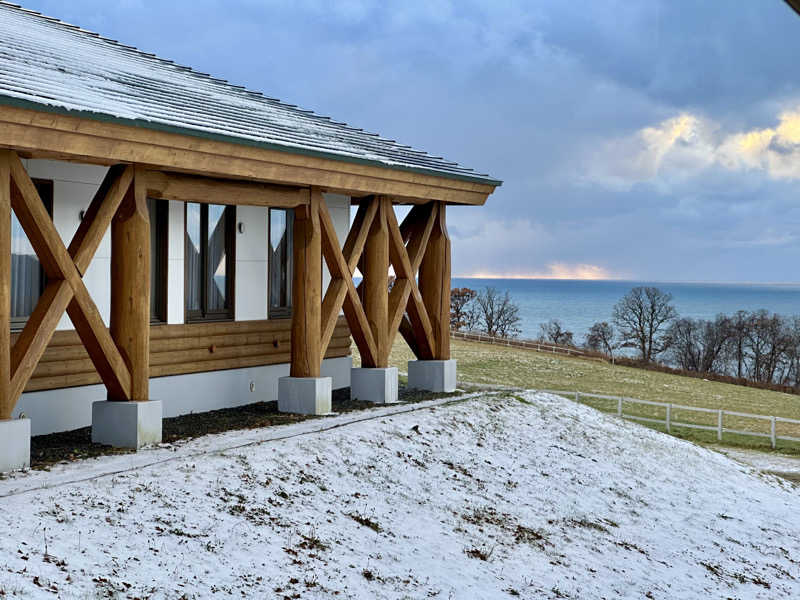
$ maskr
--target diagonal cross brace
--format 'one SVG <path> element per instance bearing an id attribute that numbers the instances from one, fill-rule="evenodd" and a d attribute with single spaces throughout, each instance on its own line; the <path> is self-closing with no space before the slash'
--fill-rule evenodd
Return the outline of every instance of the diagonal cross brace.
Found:
<path id="1" fill-rule="evenodd" d="M 114 215 L 133 182 L 133 167 L 111 167 L 67 250 L 43 204 L 33 183 L 15 152 L 5 151 L 10 168 L 11 182 L 11 205 L 37 256 L 48 278 L 48 283 L 32 314 L 11 350 L 11 382 L 9 392 L 12 406 L 17 401 L 51 339 L 61 317 L 66 310 L 110 394 L 123 398 L 130 398 L 130 371 L 104 323 L 101 316 L 82 279 Z"/>

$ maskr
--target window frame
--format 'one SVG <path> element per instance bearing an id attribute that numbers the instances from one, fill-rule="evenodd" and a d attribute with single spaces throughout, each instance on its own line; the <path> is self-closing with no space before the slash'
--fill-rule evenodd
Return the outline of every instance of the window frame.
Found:
<path id="1" fill-rule="evenodd" d="M 268 319 L 284 319 L 291 318 L 293 310 L 292 304 L 293 296 L 293 242 L 294 234 L 293 230 L 295 213 L 292 208 L 269 207 L 268 211 L 267 228 L 268 259 L 267 263 L 268 275 L 267 282 L 268 284 L 267 295 Z M 288 287 L 289 289 L 288 300 L 289 305 L 285 307 L 273 307 L 271 301 L 271 296 L 270 281 L 272 270 L 272 242 L 271 238 L 272 228 L 272 213 L 279 210 L 287 214 L 287 230 L 289 234 L 286 265 Z"/>
<path id="2" fill-rule="evenodd" d="M 184 319 L 186 323 L 194 323 L 220 321 L 231 321 L 235 319 L 235 257 L 236 209 L 235 205 L 216 205 L 224 207 L 226 239 L 225 243 L 226 263 L 226 299 L 229 299 L 228 308 L 221 310 L 207 311 L 208 279 L 208 208 L 211 203 L 201 202 L 184 202 L 184 234 L 183 238 L 184 250 Z M 202 280 L 200 294 L 200 310 L 190 310 L 187 305 L 187 300 L 189 296 L 189 285 L 188 262 L 186 258 L 186 242 L 189 204 L 197 204 L 200 208 L 201 258 L 201 266 Z"/>
<path id="3" fill-rule="evenodd" d="M 151 269 L 157 269 L 155 278 L 156 284 L 155 289 L 150 290 L 151 295 L 155 293 L 155 315 L 151 309 L 150 320 L 151 325 L 167 324 L 168 306 L 168 263 L 169 201 L 149 198 L 148 201 L 153 201 L 155 209 L 151 215 L 150 227 L 155 228 L 156 242 L 155 252 L 151 252 Z M 155 222 L 152 221 L 155 216 Z"/>
<path id="4" fill-rule="evenodd" d="M 54 180 L 49 179 L 32 178 L 32 181 L 52 221 L 53 218 L 54 202 Z M 10 317 L 10 328 L 13 333 L 20 332 L 28 322 L 30 315 L 22 317 Z M 40 277 L 40 287 L 39 298 L 37 298 L 37 304 L 47 284 L 46 273 L 41 265 L 41 261 L 37 254 L 36 256 L 39 263 Z M 43 195 L 43 188 L 47 192 Z M 12 281 L 9 285 L 13 285 Z"/>

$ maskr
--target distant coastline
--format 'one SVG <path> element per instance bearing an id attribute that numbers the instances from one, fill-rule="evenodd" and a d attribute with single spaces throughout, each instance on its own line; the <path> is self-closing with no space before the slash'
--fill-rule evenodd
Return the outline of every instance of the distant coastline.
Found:
<path id="1" fill-rule="evenodd" d="M 520 337 L 535 338 L 539 336 L 539 324 L 552 319 L 559 319 L 567 329 L 574 333 L 576 342 L 582 343 L 586 332 L 593 323 L 599 321 L 610 321 L 614 304 L 633 287 L 640 285 L 654 285 L 672 294 L 679 314 L 686 317 L 712 319 L 719 313 L 730 314 L 738 310 L 766 310 L 784 315 L 800 315 L 800 283 L 680 282 L 656 282 L 612 279 L 590 280 L 499 278 L 459 278 L 452 278 L 452 287 L 468 287 L 477 290 L 489 286 L 508 292 L 519 306 L 522 320 Z"/>

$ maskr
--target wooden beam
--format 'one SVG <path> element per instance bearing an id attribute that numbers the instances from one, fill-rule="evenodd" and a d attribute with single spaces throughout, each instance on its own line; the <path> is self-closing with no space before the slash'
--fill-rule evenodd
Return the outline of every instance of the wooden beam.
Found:
<path id="1" fill-rule="evenodd" d="M 371 225 L 378 208 L 378 203 L 373 197 L 365 198 L 359 206 L 355 217 L 342 250 L 348 269 L 352 276 L 361 257 L 363 252 L 365 242 L 370 230 Z"/>
<path id="2" fill-rule="evenodd" d="M 112 222 L 111 231 L 111 294 L 110 333 L 124 360 L 130 373 L 130 395 L 119 394 L 120 390 L 108 390 L 108 400 L 124 400 L 145 401 L 149 399 L 150 253 L 150 225 L 147 204 L 147 192 L 141 167 L 136 167 L 134 175 L 134 180 Z"/>
<path id="3" fill-rule="evenodd" d="M 0 152 L 0 420 L 10 419 L 16 399 L 11 394 L 10 384 L 11 376 L 10 354 L 11 278 L 11 186 L 10 157 L 8 152 Z"/>
<path id="4" fill-rule="evenodd" d="M 426 248 L 436 219 L 435 205 L 432 202 L 426 205 L 414 207 L 409 213 L 400 228 L 404 240 L 407 241 L 407 250 L 412 270 L 415 274 L 419 269 Z M 409 225 L 404 229 L 408 220 Z"/>
<path id="5" fill-rule="evenodd" d="M 244 143 L 225 142 L 78 117 L 4 106 L 0 112 L 0 146 L 25 151 L 31 156 L 85 161 L 101 164 L 128 163 L 144 164 L 162 170 L 200 174 L 213 177 L 256 180 L 264 182 L 305 187 L 315 185 L 350 195 L 383 194 L 418 203 L 437 200 L 458 204 L 482 205 L 495 188 L 492 184 L 333 159 L 255 147 Z"/>
<path id="6" fill-rule="evenodd" d="M 12 207 L 48 278 L 52 279 L 63 279 L 77 274 L 76 268 L 59 235 L 48 212 L 27 172 L 16 154 L 9 154 L 12 180 Z"/>
<path id="7" fill-rule="evenodd" d="M 94 366 L 106 387 L 109 397 L 117 399 L 127 399 L 132 397 L 131 378 L 131 372 L 123 356 L 117 347 L 98 310 L 85 287 L 81 286 L 75 292 L 74 297 L 67 307 L 68 314 Z"/>
<path id="8" fill-rule="evenodd" d="M 416 339 L 415 347 L 418 352 L 417 357 L 421 359 L 429 359 L 433 357 L 435 342 L 433 335 L 430 319 L 416 280 L 415 271 L 412 267 L 394 212 L 390 205 L 387 217 L 389 236 L 389 246 L 390 260 L 395 270 L 398 281 L 408 281 L 409 295 L 406 308 Z M 400 320 L 396 315 L 392 321 Z"/>
<path id="9" fill-rule="evenodd" d="M 134 167 L 117 165 L 109 169 L 87 210 L 69 246 L 68 251 L 81 275 L 84 275 L 116 212 L 133 180 Z"/>
<path id="10" fill-rule="evenodd" d="M 321 350 L 320 346 L 321 322 L 322 250 L 322 236 L 320 222 L 320 205 L 324 202 L 321 190 L 312 187 L 308 204 L 298 206 L 295 210 L 293 237 L 292 333 L 290 375 L 294 377 L 319 377 L 321 365 Z"/>
<path id="11" fill-rule="evenodd" d="M 349 264 L 355 264 L 362 253 L 367 234 L 372 224 L 372 217 L 377 209 L 365 211 L 366 216 L 350 229 L 344 252 L 339 248 L 337 233 L 324 202 L 320 209 L 320 221 L 322 229 L 322 250 L 332 278 L 342 280 L 346 287 L 346 293 L 342 306 L 354 340 L 364 361 L 374 364 L 377 360 L 377 350 L 372 331 L 359 296 L 352 279 L 352 271 Z M 333 293 L 330 288 L 326 295 Z M 331 306 L 329 314 L 333 311 Z"/>
<path id="12" fill-rule="evenodd" d="M 438 203 L 434 209 L 436 216 L 436 223 L 430 236 L 420 268 L 419 283 L 420 290 L 432 325 L 434 341 L 434 359 L 445 360 L 450 358 L 449 314 L 450 300 L 451 266 L 451 244 L 446 225 L 444 204 Z"/>
<path id="13" fill-rule="evenodd" d="M 151 170 L 146 173 L 148 197 L 186 202 L 200 202 L 231 205 L 251 205 L 258 206 L 292 208 L 308 202 L 308 189 L 298 187 L 280 186 L 251 181 L 237 181 L 187 175 Z"/>
<path id="14" fill-rule="evenodd" d="M 73 296 L 73 291 L 68 281 L 62 279 L 50 281 L 47 285 L 11 351 L 11 397 L 15 404 L 33 373 L 49 342 L 62 316 Z"/>
<path id="15" fill-rule="evenodd" d="M 341 309 L 345 298 L 347 294 L 347 284 L 345 279 L 338 278 L 334 279 L 332 278 L 327 289 L 322 303 L 321 314 L 321 325 L 320 346 L 322 355 L 328 347 L 337 323 L 339 312 Z"/>
<path id="16" fill-rule="evenodd" d="M 387 209 L 392 210 L 389 198 L 378 198 L 378 211 L 373 221 L 367 237 L 362 257 L 363 267 L 363 282 L 362 301 L 375 343 L 377 355 L 373 360 L 366 360 L 362 356 L 362 367 L 387 368 L 390 349 L 388 342 L 389 309 L 388 300 L 389 235 L 387 223 Z"/>

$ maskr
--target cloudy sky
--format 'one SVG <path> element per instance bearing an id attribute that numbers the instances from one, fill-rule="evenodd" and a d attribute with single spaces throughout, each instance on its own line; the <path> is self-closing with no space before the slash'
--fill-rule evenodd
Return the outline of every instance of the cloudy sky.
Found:
<path id="1" fill-rule="evenodd" d="M 119 0 L 20 0 L 24 5 L 234 82 L 452 159 L 505 181 L 484 208 L 455 208 L 449 213 L 454 275 L 601 277 L 671 281 L 800 281 L 800 37 L 800 19 L 780 0 L 737 1 L 715 0 L 469 1 L 296 0 L 283 2 L 260 0 Z"/>

